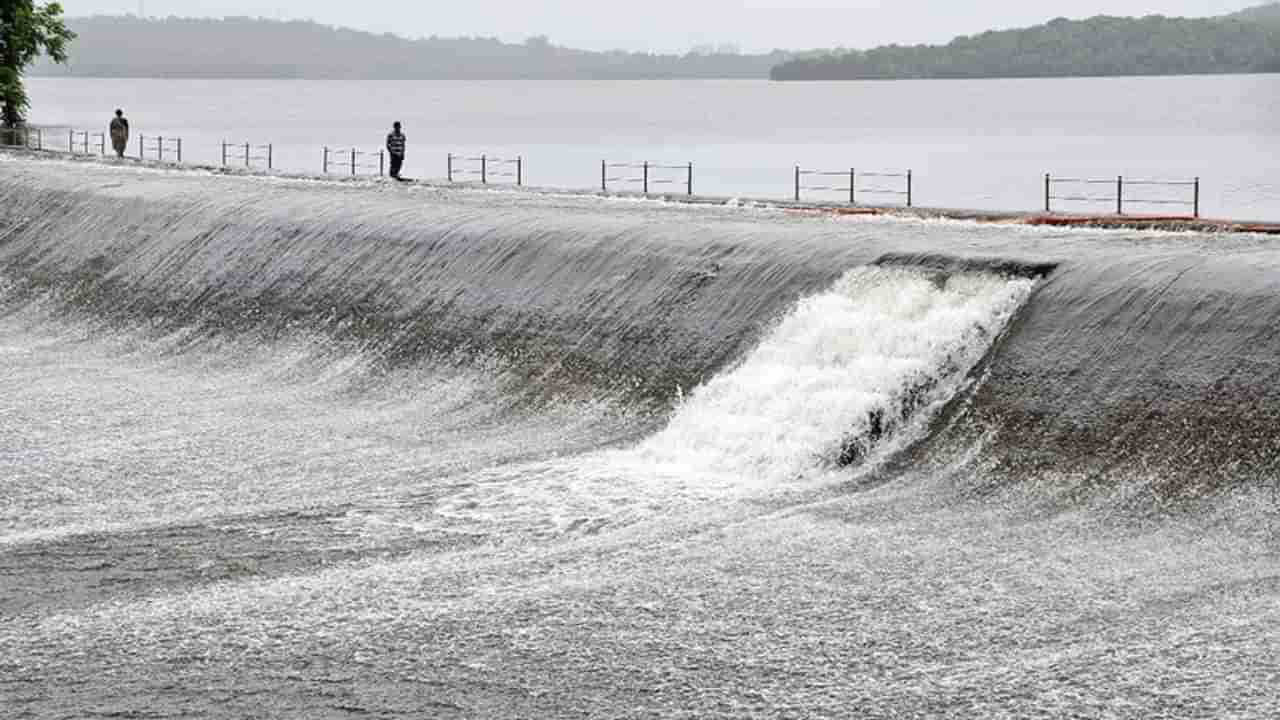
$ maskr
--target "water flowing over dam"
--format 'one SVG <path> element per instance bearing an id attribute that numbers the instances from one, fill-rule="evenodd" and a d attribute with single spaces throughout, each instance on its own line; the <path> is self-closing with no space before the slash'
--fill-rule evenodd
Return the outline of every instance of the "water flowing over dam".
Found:
<path id="1" fill-rule="evenodd" d="M 0 154 L 0 705 L 10 717 L 779 717 L 1274 716 L 1280 632 L 1280 245 L 1262 236 L 1144 233 L 804 215 L 759 206 L 681 206 L 656 201 L 158 170 Z"/>

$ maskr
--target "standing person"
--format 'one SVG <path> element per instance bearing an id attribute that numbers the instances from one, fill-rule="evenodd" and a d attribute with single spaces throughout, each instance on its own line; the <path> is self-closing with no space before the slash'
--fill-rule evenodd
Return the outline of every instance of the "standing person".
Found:
<path id="1" fill-rule="evenodd" d="M 128 120 L 124 117 L 121 109 L 115 110 L 115 116 L 110 123 L 110 135 L 113 147 L 119 158 L 123 158 L 128 145 L 130 130 Z"/>
<path id="2" fill-rule="evenodd" d="M 406 142 L 406 137 L 401 131 L 401 123 L 397 120 L 393 125 L 393 131 L 387 135 L 386 148 L 390 157 L 390 176 L 401 181 L 400 175 L 405 156 Z"/>

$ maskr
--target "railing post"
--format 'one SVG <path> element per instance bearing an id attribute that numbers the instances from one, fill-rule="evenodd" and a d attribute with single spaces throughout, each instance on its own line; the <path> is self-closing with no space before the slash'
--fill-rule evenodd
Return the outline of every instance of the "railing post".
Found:
<path id="1" fill-rule="evenodd" d="M 323 174 L 328 174 L 328 163 L 329 151 L 326 145 L 323 149 Z"/>
<path id="2" fill-rule="evenodd" d="M 43 140 L 42 131 L 41 127 L 36 129 L 37 145 L 36 149 L 39 151 L 43 151 Z"/>
<path id="3" fill-rule="evenodd" d="M 158 161 L 163 162 L 164 154 L 164 140 L 163 136 L 159 136 L 157 140 L 157 155 Z"/>
<path id="4" fill-rule="evenodd" d="M 1051 173 L 1046 173 L 1044 177 L 1044 205 L 1046 214 L 1051 213 Z"/>
<path id="5" fill-rule="evenodd" d="M 687 193 L 691 197 L 693 194 L 693 164 L 691 161 L 688 165 L 688 170 Z"/>
<path id="6" fill-rule="evenodd" d="M 852 205 L 856 205 L 856 172 L 854 168 L 851 168 L 849 172 L 849 181 L 850 185 L 849 196 L 849 203 Z"/>
<path id="7" fill-rule="evenodd" d="M 516 161 L 516 166 L 517 170 L 516 177 L 517 187 L 523 187 L 523 163 L 522 156 L 517 156 Z"/>
<path id="8" fill-rule="evenodd" d="M 379 150 L 379 176 L 381 177 L 385 175 L 385 150 Z"/>
<path id="9" fill-rule="evenodd" d="M 907 208 L 911 208 L 913 205 L 913 170 L 908 169 L 906 178 L 907 186 L 906 193 L 907 202 L 906 204 Z"/>
<path id="10" fill-rule="evenodd" d="M 99 134 L 100 144 L 100 156 L 105 157 L 105 144 L 106 134 L 104 133 Z"/>
<path id="11" fill-rule="evenodd" d="M 453 157 L 452 153 L 447 153 L 447 180 L 449 183 L 453 183 Z"/>
<path id="12" fill-rule="evenodd" d="M 140 134 L 139 137 L 139 160 L 145 160 L 145 140 L 144 136 Z"/>
<path id="13" fill-rule="evenodd" d="M 177 155 L 177 162 L 182 164 L 182 139 L 180 136 L 177 140 L 177 145 L 176 149 Z"/>
<path id="14" fill-rule="evenodd" d="M 601 160 L 601 184 L 602 192 L 607 193 L 607 160 Z"/>
<path id="15" fill-rule="evenodd" d="M 69 130 L 68 152 L 74 155 L 75 151 L 74 145 L 75 143 L 75 134 L 74 130 Z"/>
<path id="16" fill-rule="evenodd" d="M 1200 178 L 1197 176 L 1194 181 L 1194 194 L 1193 203 L 1194 219 L 1200 219 Z"/>
<path id="17" fill-rule="evenodd" d="M 643 166 L 643 193 L 647 195 L 649 192 L 649 165 L 648 161 L 644 161 Z"/>
<path id="18" fill-rule="evenodd" d="M 353 177 L 357 175 L 357 152 L 354 146 L 351 150 L 351 154 L 350 163 L 351 174 Z"/>
<path id="19" fill-rule="evenodd" d="M 801 167 L 796 164 L 794 171 L 794 199 L 796 203 L 800 202 L 801 190 Z"/>
<path id="20" fill-rule="evenodd" d="M 224 139 L 220 144 L 221 167 L 225 168 L 227 165 L 227 143 Z"/>
<path id="21" fill-rule="evenodd" d="M 268 166 L 268 170 L 271 171 L 273 170 L 273 143 L 269 143 L 267 146 L 268 154 L 267 158 Z"/>
<path id="22" fill-rule="evenodd" d="M 1123 215 L 1123 177 L 1118 175 L 1117 182 L 1117 215 Z"/>
<path id="23" fill-rule="evenodd" d="M 251 165 L 251 147 L 250 143 L 245 143 L 244 151 L 245 167 L 250 169 Z"/>
<path id="24" fill-rule="evenodd" d="M 482 185 L 487 185 L 487 155 L 482 154 L 481 159 L 481 171 Z"/>

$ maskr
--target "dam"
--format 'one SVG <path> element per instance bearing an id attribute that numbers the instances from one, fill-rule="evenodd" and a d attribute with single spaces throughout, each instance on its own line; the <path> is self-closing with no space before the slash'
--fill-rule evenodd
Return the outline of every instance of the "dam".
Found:
<path id="1" fill-rule="evenodd" d="M 1280 705 L 1280 331 L 1280 249 L 1274 237 L 983 224 L 931 219 L 796 214 L 777 208 L 257 176 L 87 163 L 0 152 L 0 705 L 10 717 L 701 717 L 1274 717 Z"/>

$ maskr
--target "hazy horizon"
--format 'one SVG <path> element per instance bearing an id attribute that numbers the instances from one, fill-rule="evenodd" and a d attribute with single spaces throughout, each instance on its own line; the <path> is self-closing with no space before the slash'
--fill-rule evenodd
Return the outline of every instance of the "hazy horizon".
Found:
<path id="1" fill-rule="evenodd" d="M 276 0 L 268 6 L 235 0 L 63 0 L 66 15 L 73 17 L 107 14 L 143 14 L 149 17 L 207 17 L 246 16 L 288 20 L 312 20 L 320 23 L 416 38 L 432 36 L 493 36 L 512 43 L 543 34 L 559 45 L 590 50 L 682 52 L 701 46 L 731 46 L 750 53 L 832 47 L 864 48 L 890 44 L 943 43 L 958 35 L 1039 24 L 1060 16 L 1075 19 L 1099 15 L 1151 15 L 1202 17 L 1221 15 L 1267 3 L 1260 0 L 1082 0 L 1068 7 L 1041 0 L 990 0 L 961 6 L 936 0 L 901 0 L 890 5 L 876 0 L 806 0 L 798 4 L 777 0 L 703 0 L 695 6 L 681 0 L 656 0 L 631 6 L 587 0 L 558 0 L 536 4 L 506 0 L 477 0 L 439 12 L 429 8 L 404 8 L 402 2 L 370 0 L 357 4 L 327 0 Z"/>

